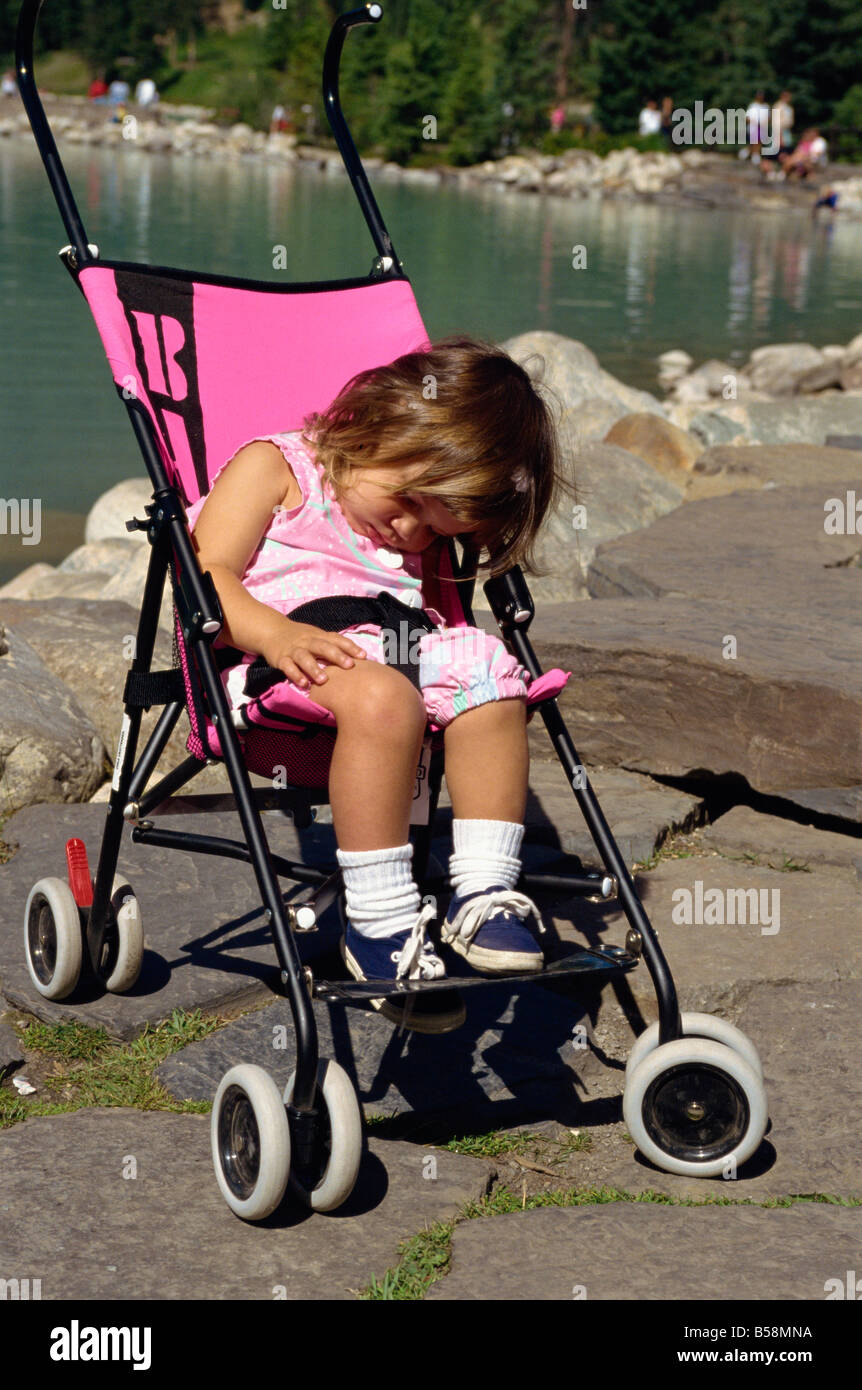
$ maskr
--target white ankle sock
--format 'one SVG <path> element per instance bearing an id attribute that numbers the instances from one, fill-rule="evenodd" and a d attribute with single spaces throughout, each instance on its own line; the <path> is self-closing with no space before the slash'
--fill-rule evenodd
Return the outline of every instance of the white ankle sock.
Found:
<path id="1" fill-rule="evenodd" d="M 379 939 L 413 928 L 421 908 L 420 894 L 412 876 L 413 845 L 409 843 L 403 846 L 358 852 L 335 851 L 344 882 L 348 918 L 355 930 L 365 937 Z"/>
<path id="2" fill-rule="evenodd" d="M 524 833 L 524 825 L 500 821 L 479 819 L 453 819 L 453 852 L 449 860 L 450 875 L 454 892 L 460 895 L 483 891 L 498 883 L 512 889 L 516 885 L 521 869 L 519 853 Z"/>

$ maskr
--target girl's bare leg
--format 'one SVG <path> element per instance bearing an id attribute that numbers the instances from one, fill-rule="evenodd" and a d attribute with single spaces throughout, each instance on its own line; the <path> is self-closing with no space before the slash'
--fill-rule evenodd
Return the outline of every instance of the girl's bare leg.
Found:
<path id="1" fill-rule="evenodd" d="M 329 791 L 335 835 L 340 849 L 349 852 L 402 846 L 408 842 L 410 809 L 427 715 L 421 696 L 401 672 L 369 659 L 349 668 L 326 666 L 327 681 L 309 692 L 315 702 L 332 711 L 337 721 L 337 735 L 329 777 Z"/>
<path id="2" fill-rule="evenodd" d="M 455 818 L 499 820 L 522 825 L 525 813 L 529 763 L 526 727 L 526 701 L 520 697 L 492 701 L 457 715 L 444 731 L 446 779 Z"/>

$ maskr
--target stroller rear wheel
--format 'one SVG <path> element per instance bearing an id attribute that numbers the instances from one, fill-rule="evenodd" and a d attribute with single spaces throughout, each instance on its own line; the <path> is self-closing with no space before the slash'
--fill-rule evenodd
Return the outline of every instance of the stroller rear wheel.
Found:
<path id="1" fill-rule="evenodd" d="M 759 1077 L 763 1079 L 762 1063 L 753 1042 L 739 1029 L 722 1018 L 702 1013 L 689 1012 L 680 1014 L 683 1036 L 687 1038 L 705 1038 L 724 1043 L 745 1058 Z M 630 1076 L 642 1060 L 659 1046 L 659 1025 L 656 1021 L 637 1037 L 626 1065 L 626 1077 Z"/>
<path id="2" fill-rule="evenodd" d="M 291 1146 L 288 1120 L 277 1086 L 267 1071 L 257 1065 L 243 1064 L 230 1069 L 221 1080 L 213 1105 L 211 1127 L 212 1155 L 219 1187 L 228 1205 L 235 1214 L 248 1221 L 263 1220 L 279 1206 L 286 1190 L 290 1166 Z"/>
<path id="3" fill-rule="evenodd" d="M 674 1174 L 704 1177 L 735 1175 L 736 1168 L 756 1151 L 766 1131 L 768 1115 L 763 1081 L 746 1059 L 729 1046 L 708 1038 L 682 1038 L 658 1047 L 643 1058 L 627 1079 L 623 1100 L 625 1123 L 641 1154 L 659 1167 Z"/>
<path id="4" fill-rule="evenodd" d="M 318 1132 L 314 1158 L 308 1169 L 302 1169 L 295 1163 L 289 1178 L 290 1189 L 304 1204 L 316 1211 L 330 1211 L 342 1205 L 353 1191 L 358 1174 L 362 1154 L 363 1138 L 362 1118 L 355 1090 L 345 1070 L 332 1060 L 321 1060 L 318 1069 L 316 1101 L 318 1106 Z M 292 1101 L 295 1079 L 295 1071 L 288 1080 L 283 1099 L 286 1107 Z"/>
<path id="5" fill-rule="evenodd" d="M 82 963 L 82 931 L 79 910 L 71 890 L 66 882 L 57 878 L 46 878 L 37 882 L 31 890 L 25 908 L 25 953 L 29 973 L 35 987 L 44 997 L 54 1000 L 63 999 L 73 991 L 79 980 Z"/>

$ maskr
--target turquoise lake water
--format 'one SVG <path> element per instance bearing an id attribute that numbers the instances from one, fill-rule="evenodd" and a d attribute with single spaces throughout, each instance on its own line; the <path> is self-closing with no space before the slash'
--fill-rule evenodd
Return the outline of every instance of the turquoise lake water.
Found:
<path id="1" fill-rule="evenodd" d="M 740 363 L 758 344 L 783 341 L 846 342 L 862 329 L 862 240 L 859 223 L 814 224 L 806 213 L 673 208 L 625 202 L 573 201 L 483 189 L 415 187 L 371 174 L 372 187 L 432 338 L 460 330 L 500 341 L 529 329 L 549 329 L 586 342 L 607 369 L 630 384 L 656 391 L 655 356 L 681 346 L 699 360 L 713 356 Z M 51 545 L 23 546 L 19 538 L 0 534 L 0 582 L 36 558 L 54 563 L 79 540 L 80 519 L 98 495 L 121 478 L 146 475 L 133 436 L 113 387 L 90 312 L 55 253 L 67 239 L 35 147 L 18 138 L 0 141 L 0 281 L 3 291 L 0 342 L 0 496 L 40 499 L 43 517 L 54 516 Z M 105 256 L 262 279 L 307 280 L 366 275 L 376 252 L 347 176 L 280 168 L 250 158 L 225 164 L 204 158 L 61 145 L 61 153 L 90 238 Z M 273 246 L 287 246 L 287 271 L 273 271 Z M 587 268 L 572 269 L 573 246 L 586 246 Z"/>

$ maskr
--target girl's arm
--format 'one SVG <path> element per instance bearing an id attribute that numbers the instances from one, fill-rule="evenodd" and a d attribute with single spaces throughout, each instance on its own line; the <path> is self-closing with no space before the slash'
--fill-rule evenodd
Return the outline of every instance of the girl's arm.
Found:
<path id="1" fill-rule="evenodd" d="M 202 569 L 210 571 L 218 593 L 225 621 L 221 636 L 229 644 L 247 652 L 260 653 L 283 628 L 286 619 L 274 609 L 252 597 L 243 586 L 241 578 L 278 504 L 284 500 L 288 508 L 301 502 L 301 490 L 280 449 L 270 442 L 256 441 L 239 451 L 217 479 L 200 513 L 192 535 Z"/>

